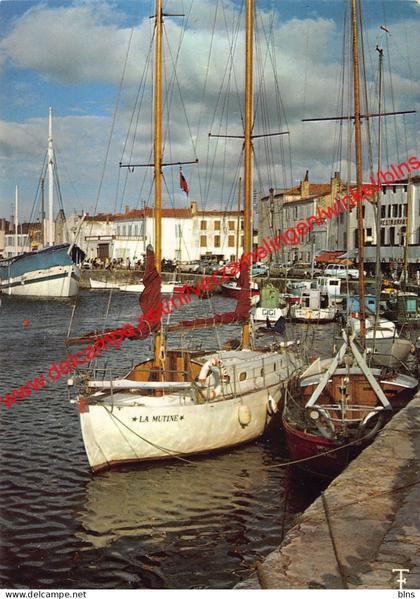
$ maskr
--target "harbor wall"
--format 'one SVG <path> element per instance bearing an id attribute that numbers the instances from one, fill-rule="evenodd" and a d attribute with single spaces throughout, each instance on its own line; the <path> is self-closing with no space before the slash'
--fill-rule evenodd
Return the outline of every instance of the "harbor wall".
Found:
<path id="1" fill-rule="evenodd" d="M 389 422 L 379 434 L 371 446 L 364 450 L 306 511 L 300 515 L 294 527 L 289 531 L 278 549 L 269 554 L 261 564 L 257 564 L 257 571 L 253 578 L 239 584 L 236 588 L 305 589 L 399 589 L 399 573 L 392 569 L 406 569 L 402 576 L 406 579 L 403 589 L 420 589 L 420 391 L 414 399 Z"/>

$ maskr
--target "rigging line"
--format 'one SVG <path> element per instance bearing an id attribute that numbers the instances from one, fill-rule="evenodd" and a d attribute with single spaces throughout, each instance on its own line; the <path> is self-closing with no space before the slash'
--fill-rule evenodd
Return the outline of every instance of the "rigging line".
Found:
<path id="1" fill-rule="evenodd" d="M 368 94 L 367 83 L 367 78 L 365 56 L 364 33 L 364 24 L 363 19 L 362 12 L 363 11 L 359 10 L 359 18 L 361 50 L 362 67 L 363 81 L 363 92 L 365 104 L 365 114 L 369 114 Z M 370 175 L 373 176 L 374 173 L 373 168 L 372 139 L 371 138 L 371 122 L 369 117 L 367 117 L 366 120 L 367 143 L 368 149 L 368 155 Z"/>
<path id="2" fill-rule="evenodd" d="M 233 78 L 236 83 L 236 94 L 238 99 L 239 93 L 234 70 L 234 55 L 236 46 L 238 42 L 240 27 L 240 22 L 243 11 L 243 5 L 242 3 L 238 15 L 236 27 L 234 21 L 232 27 L 233 29 L 232 40 L 228 29 L 226 15 L 224 6 L 222 4 L 222 9 L 226 31 L 227 38 L 229 42 L 228 49 L 228 55 L 218 93 L 212 119 L 210 123 L 210 132 L 215 125 L 216 116 L 217 112 L 220 108 L 223 90 L 225 86 L 229 88 L 228 84 Z M 207 182 L 207 186 L 204 195 L 206 203 L 210 193 L 210 188 L 212 177 L 212 171 L 206 170 Z M 213 157 L 213 165 L 214 167 L 216 153 L 219 146 L 218 140 L 214 146 Z M 226 105 L 228 92 L 225 92 L 222 108 L 222 116 Z M 207 163 L 209 161 L 210 147 L 210 140 L 208 139 Z M 222 131 L 222 123 L 220 122 L 218 133 Z M 240 110 L 242 124 L 243 120 L 242 110 Z M 226 113 L 226 119 L 229 117 Z"/>
<path id="3" fill-rule="evenodd" d="M 188 130 L 193 148 L 195 156 L 197 156 L 197 145 L 194 141 L 192 132 L 189 120 L 187 114 L 186 106 L 184 100 L 182 96 L 180 83 L 178 77 L 176 73 L 176 66 L 178 62 L 180 47 L 177 53 L 176 60 L 174 61 L 170 47 L 168 50 L 173 66 L 173 81 L 172 85 L 177 87 L 183 112 L 187 125 Z M 168 114 L 169 112 L 169 103 L 168 101 Z M 165 34 L 166 36 L 166 29 Z"/>
<path id="4" fill-rule="evenodd" d="M 128 62 L 128 57 L 134 30 L 134 25 L 131 29 L 128 46 L 124 62 L 123 71 L 120 81 L 117 97 L 116 105 L 114 110 L 111 127 L 101 174 L 100 181 L 98 187 L 94 208 L 93 215 L 96 215 L 102 189 L 105 173 L 106 168 L 109 156 L 112 139 L 114 131 L 122 93 L 122 89 Z M 92 222 L 90 231 L 90 235 L 92 233 L 93 225 L 93 220 Z"/>
<path id="5" fill-rule="evenodd" d="M 29 222 L 32 222 L 32 220 L 35 216 L 35 212 L 37 204 L 39 191 L 40 191 L 41 183 L 42 179 L 45 178 L 45 175 L 47 163 L 47 158 L 48 152 L 46 151 L 44 155 L 44 158 L 41 170 L 41 173 L 39 178 L 35 195 L 30 214 L 29 218 Z M 42 221 L 42 214 L 40 220 Z"/>
<path id="6" fill-rule="evenodd" d="M 388 71 L 390 87 L 391 99 L 392 109 L 395 113 L 395 98 L 393 86 L 392 68 L 391 61 L 391 55 L 389 45 L 389 36 L 385 36 L 385 40 L 387 51 Z M 393 118 L 394 131 L 394 135 L 396 147 L 396 151 L 398 162 L 399 164 L 401 161 L 399 143 L 399 139 L 397 127 L 397 117 L 395 114 Z M 385 3 L 383 3 L 384 24 L 387 25 Z"/>
<path id="7" fill-rule="evenodd" d="M 267 49 L 274 77 L 274 86 L 277 117 L 279 122 L 282 123 L 282 118 L 285 123 L 285 129 L 289 131 L 289 128 L 286 111 L 283 102 L 279 81 L 277 75 L 279 71 L 276 60 L 276 54 L 275 50 L 276 46 L 274 39 L 274 26 L 276 22 L 273 13 L 270 23 L 269 35 L 266 37 Z M 278 140 L 280 151 L 280 162 L 283 166 L 283 181 L 284 187 L 287 187 L 287 182 L 285 170 L 285 164 L 284 141 L 281 135 Z M 289 153 L 290 169 L 290 175 L 292 180 L 291 150 Z M 289 150 L 290 148 L 290 136 L 288 136 Z M 268 102 L 266 109 L 268 112 Z"/>
<path id="8" fill-rule="evenodd" d="M 54 159 L 56 155 L 58 160 L 54 160 L 57 170 L 58 174 L 58 164 L 60 164 L 60 169 L 62 168 L 67 176 L 68 182 L 71 187 L 74 191 L 75 197 L 81 202 L 80 198 L 80 194 L 75 186 L 73 181 L 70 176 L 69 172 L 66 166 L 66 162 L 61 158 L 62 155 L 56 142 L 54 142 Z"/>
<path id="9" fill-rule="evenodd" d="M 137 134 L 141 111 L 146 93 L 146 79 L 151 70 L 151 66 L 152 50 L 154 42 L 154 30 L 153 30 L 150 41 L 142 76 L 140 80 L 133 108 L 121 157 L 121 162 L 123 161 L 131 131 L 133 131 L 128 161 L 130 163 L 132 160 L 137 139 Z M 125 173 L 120 205 L 119 211 L 122 211 L 125 195 L 130 173 L 128 168 Z M 140 193 L 143 189 L 147 178 L 147 172 L 144 170 L 142 183 L 140 187 Z M 149 146 L 149 160 L 153 152 L 153 144 L 151 138 Z M 151 101 L 148 106 L 150 110 L 150 117 L 149 122 L 153 122 L 152 109 Z M 135 124 L 133 127 L 134 115 L 137 114 Z M 115 207 L 115 211 L 117 211 L 117 198 L 116 196 Z"/>
<path id="10" fill-rule="evenodd" d="M 168 455 L 183 462 L 190 463 L 195 463 L 191 460 L 189 460 L 180 456 L 184 455 L 188 455 L 188 453 L 180 452 L 176 453 L 172 450 L 159 445 L 147 439 L 132 429 L 127 425 L 120 419 L 110 410 L 103 404 L 104 409 L 107 411 L 110 416 L 116 420 L 130 432 L 139 438 L 146 443 Z M 134 448 L 132 448 L 137 457 L 137 453 L 135 452 Z"/>

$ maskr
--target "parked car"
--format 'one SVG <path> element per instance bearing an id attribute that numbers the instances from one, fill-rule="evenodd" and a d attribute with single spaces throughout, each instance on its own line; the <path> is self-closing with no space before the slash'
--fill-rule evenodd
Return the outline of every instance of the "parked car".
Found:
<path id="1" fill-rule="evenodd" d="M 351 266 L 340 264 L 331 264 L 325 269 L 324 274 L 327 276 L 333 276 L 344 279 L 349 278 L 350 280 L 359 278 L 359 272 L 358 268 Z M 364 272 L 365 276 L 366 274 L 365 270 Z"/>
<path id="2" fill-rule="evenodd" d="M 288 270 L 287 275 L 290 278 L 307 278 L 311 277 L 312 271 L 312 265 L 309 263 L 296 263 Z M 318 267 L 314 267 L 313 271 L 313 275 L 316 276 L 324 274 L 323 270 Z"/>
<path id="3" fill-rule="evenodd" d="M 200 271 L 200 261 L 196 260 L 195 261 L 187 262 L 178 264 L 178 269 L 180 272 L 197 273 Z"/>
<path id="4" fill-rule="evenodd" d="M 291 263 L 280 263 L 274 262 L 269 265 L 269 274 L 272 276 L 286 276 L 291 266 Z"/>
<path id="5" fill-rule="evenodd" d="M 219 264 L 217 262 L 210 260 L 202 260 L 201 259 L 200 264 L 199 272 L 203 274 L 210 274 L 217 270 L 219 268 Z"/>
<path id="6" fill-rule="evenodd" d="M 252 275 L 255 276 L 265 276 L 268 274 L 269 270 L 267 265 L 263 263 L 259 262 L 256 263 L 252 265 Z"/>

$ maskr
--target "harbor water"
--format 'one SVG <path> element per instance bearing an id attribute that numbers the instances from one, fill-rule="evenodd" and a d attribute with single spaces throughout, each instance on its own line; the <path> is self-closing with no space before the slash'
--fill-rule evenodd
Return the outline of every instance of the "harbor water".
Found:
<path id="1" fill-rule="evenodd" d="M 2 588 L 230 588 L 254 572 L 257 562 L 279 545 L 285 530 L 291 527 L 295 517 L 313 501 L 320 490 L 280 465 L 288 458 L 280 433 L 234 450 L 183 462 L 179 460 L 120 468 L 93 476 L 89 470 L 80 431 L 77 411 L 69 400 L 65 375 L 60 380 L 9 407 L 0 404 L 1 450 L 0 537 L 0 576 Z M 65 359 L 67 352 L 64 344 L 73 306 L 69 301 L 34 301 L 3 297 L 0 309 L 0 396 L 17 387 Z M 115 292 L 105 322 L 110 292 L 82 291 L 72 324 L 72 336 L 104 327 L 112 328 L 135 322 L 139 312 L 138 295 Z M 168 339 L 169 347 L 214 348 L 241 333 L 237 326 L 181 334 Z M 150 355 L 150 340 L 126 342 L 121 350 L 108 351 L 104 357 L 107 366 L 124 373 L 132 364 Z M 331 347 L 334 325 L 312 327 L 301 326 L 289 331 L 289 337 L 299 333 L 306 345 L 313 344 L 313 355 L 320 355 Z M 209 300 L 196 300 L 173 315 L 173 320 L 232 309 L 234 301 L 217 296 Z"/>

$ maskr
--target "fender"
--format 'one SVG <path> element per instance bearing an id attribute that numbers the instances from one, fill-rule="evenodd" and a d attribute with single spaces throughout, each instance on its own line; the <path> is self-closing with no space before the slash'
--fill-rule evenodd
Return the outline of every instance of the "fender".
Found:
<path id="1" fill-rule="evenodd" d="M 378 432 L 383 426 L 385 422 L 385 413 L 384 409 L 379 410 L 381 411 L 376 410 L 369 412 L 365 418 L 361 422 L 357 430 L 357 438 L 361 440 L 366 441 L 370 440 L 375 437 Z M 377 420 L 372 429 L 367 432 L 367 426 L 372 420 L 377 415 Z"/>

